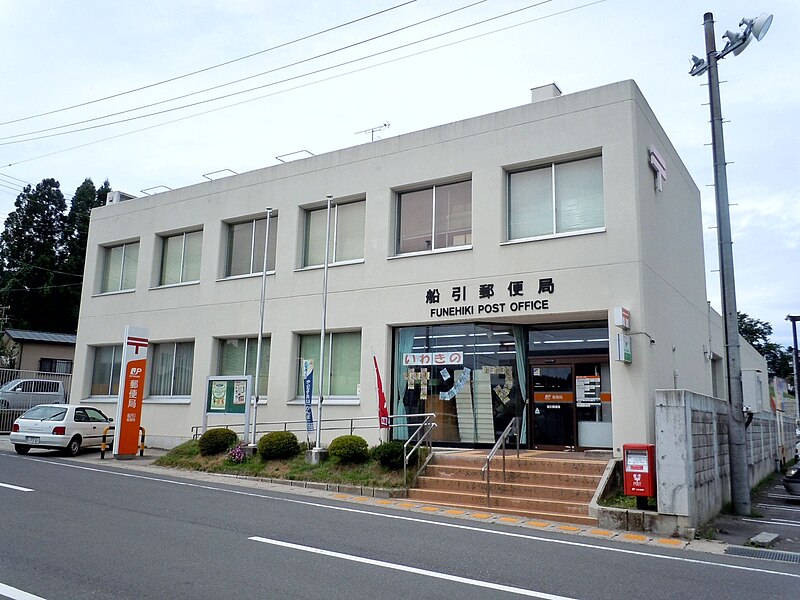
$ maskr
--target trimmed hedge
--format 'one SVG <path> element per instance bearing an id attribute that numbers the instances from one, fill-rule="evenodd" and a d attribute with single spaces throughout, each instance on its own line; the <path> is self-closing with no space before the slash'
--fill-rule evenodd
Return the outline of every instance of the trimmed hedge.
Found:
<path id="1" fill-rule="evenodd" d="M 371 455 L 373 459 L 380 463 L 384 467 L 395 470 L 403 468 L 404 456 L 404 443 L 401 441 L 391 441 L 380 444 L 371 450 Z M 416 456 L 416 452 L 412 457 L 410 462 L 413 462 Z"/>
<path id="2" fill-rule="evenodd" d="M 202 456 L 207 456 L 219 454 L 226 451 L 239 441 L 238 435 L 232 430 L 225 428 L 214 428 L 206 431 L 200 438 L 198 442 L 199 451 Z"/>
<path id="3" fill-rule="evenodd" d="M 263 460 L 292 458 L 301 452 L 300 445 L 295 434 L 287 431 L 274 431 L 267 434 L 260 438 L 258 445 L 258 452 Z"/>
<path id="4" fill-rule="evenodd" d="M 345 435 L 336 438 L 332 441 L 328 449 L 331 456 L 337 458 L 344 463 L 364 463 L 369 457 L 369 448 L 365 439 L 356 435 Z"/>

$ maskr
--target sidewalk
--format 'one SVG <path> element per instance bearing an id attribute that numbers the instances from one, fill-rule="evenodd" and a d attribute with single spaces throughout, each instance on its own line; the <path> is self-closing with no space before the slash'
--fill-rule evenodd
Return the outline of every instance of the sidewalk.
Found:
<path id="1" fill-rule="evenodd" d="M 714 533 L 694 540 L 664 538 L 649 534 L 601 529 L 596 527 L 567 524 L 474 510 L 431 505 L 402 498 L 390 498 L 376 490 L 354 486 L 332 486 L 323 484 L 178 470 L 154 465 L 154 461 L 167 451 L 147 448 L 143 457 L 138 456 L 129 460 L 115 460 L 109 450 L 101 461 L 99 449 L 85 449 L 75 458 L 67 458 L 55 451 L 37 451 L 27 456 L 58 457 L 100 468 L 133 470 L 161 476 L 168 474 L 176 477 L 209 483 L 230 483 L 256 489 L 324 498 L 354 503 L 469 520 L 475 522 L 485 522 L 536 530 L 632 543 L 640 545 L 699 551 L 717 554 L 736 553 L 746 556 L 787 560 L 786 556 L 779 558 L 778 554 L 797 553 L 796 557 L 789 555 L 789 562 L 800 562 L 800 527 L 795 527 L 790 536 L 780 538 L 771 548 L 780 552 L 760 551 L 760 557 L 747 542 L 751 537 L 775 525 L 763 519 L 748 520 L 731 516 L 720 516 L 705 533 Z M 773 484 L 753 499 L 753 509 L 763 511 L 762 500 L 776 500 L 767 497 L 775 492 Z M 0 439 L 0 450 L 13 453 L 15 449 L 4 434 Z M 775 482 L 783 490 L 779 477 Z M 800 501 L 793 506 L 800 511 Z"/>

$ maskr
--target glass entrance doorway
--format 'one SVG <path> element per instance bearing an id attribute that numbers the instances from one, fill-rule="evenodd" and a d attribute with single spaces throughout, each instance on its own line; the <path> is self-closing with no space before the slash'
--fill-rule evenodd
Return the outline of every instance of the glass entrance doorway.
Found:
<path id="1" fill-rule="evenodd" d="M 530 421 L 533 448 L 610 448 L 612 444 L 611 415 L 611 398 L 609 390 L 609 367 L 607 357 L 563 357 L 531 362 L 530 374 L 532 405 Z"/>

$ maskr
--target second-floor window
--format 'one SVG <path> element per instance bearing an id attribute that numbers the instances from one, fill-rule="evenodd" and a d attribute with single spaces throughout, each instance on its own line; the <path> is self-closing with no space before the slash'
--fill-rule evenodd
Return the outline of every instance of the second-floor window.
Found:
<path id="1" fill-rule="evenodd" d="M 103 248 L 104 259 L 103 270 L 100 292 L 104 293 L 135 289 L 138 260 L 139 242 L 125 244 Z"/>
<path id="2" fill-rule="evenodd" d="M 549 165 L 508 174 L 508 239 L 512 240 L 585 231 L 604 227 L 604 209 L 602 163 L 601 156 L 587 159 Z"/>
<path id="3" fill-rule="evenodd" d="M 261 218 L 238 223 L 232 223 L 228 225 L 228 233 L 227 254 L 225 276 L 229 277 L 263 272 L 264 249 L 267 219 Z M 275 267 L 277 218 L 274 214 L 270 219 L 269 246 L 267 257 L 267 271 L 274 271 Z"/>
<path id="4" fill-rule="evenodd" d="M 397 254 L 431 251 L 469 245 L 472 241 L 471 232 L 471 180 L 450 184 L 438 185 L 420 190 L 398 193 L 398 219 Z"/>
<path id="5" fill-rule="evenodd" d="M 360 260 L 364 258 L 365 211 L 366 204 L 365 200 L 351 203 L 332 205 L 331 212 L 328 264 Z M 305 237 L 303 267 L 323 265 L 325 251 L 327 218 L 327 207 L 306 211 L 305 218 Z"/>
<path id="6" fill-rule="evenodd" d="M 203 231 L 193 231 L 165 237 L 162 238 L 162 255 L 159 285 L 167 285 L 199 281 Z"/>

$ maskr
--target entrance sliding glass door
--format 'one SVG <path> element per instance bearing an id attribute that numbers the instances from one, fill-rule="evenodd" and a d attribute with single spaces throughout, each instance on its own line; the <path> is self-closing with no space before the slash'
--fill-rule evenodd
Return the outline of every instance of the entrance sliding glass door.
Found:
<path id="1" fill-rule="evenodd" d="M 575 447 L 575 402 L 573 366 L 569 364 L 561 365 L 544 365 L 534 363 L 531 369 L 533 396 L 532 422 L 533 426 L 533 443 L 538 446 Z"/>

